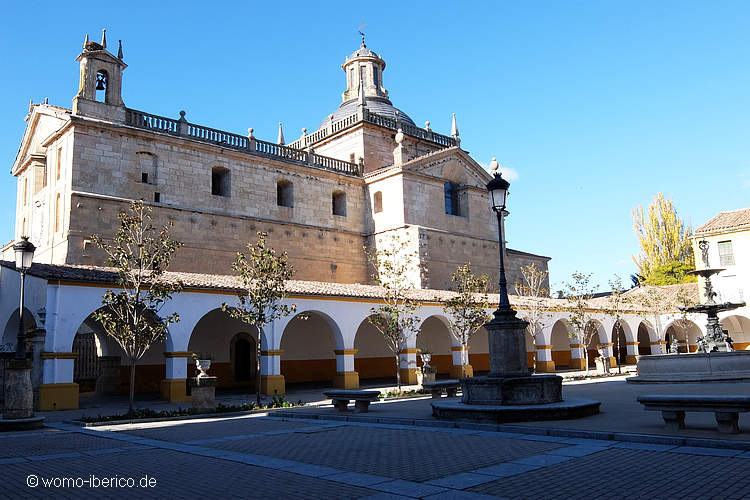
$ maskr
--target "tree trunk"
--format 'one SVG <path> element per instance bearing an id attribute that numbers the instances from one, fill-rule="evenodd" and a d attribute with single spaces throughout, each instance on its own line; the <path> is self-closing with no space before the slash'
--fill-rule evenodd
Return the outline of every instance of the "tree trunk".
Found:
<path id="1" fill-rule="evenodd" d="M 129 415 L 132 415 L 133 411 L 134 399 L 135 377 L 135 366 L 136 360 L 131 358 L 130 369 L 130 375 L 129 398 Z"/>
<path id="2" fill-rule="evenodd" d="M 256 402 L 258 407 L 262 406 L 261 405 L 261 345 L 262 329 L 258 328 L 258 339 L 256 343 Z"/>
<path id="3" fill-rule="evenodd" d="M 400 355 L 396 353 L 395 358 L 396 372 L 397 386 L 397 390 L 399 394 L 401 391 L 401 387 L 400 366 Z"/>
<path id="4" fill-rule="evenodd" d="M 462 343 L 461 347 L 462 347 L 461 355 L 462 373 L 462 378 L 466 378 L 466 368 L 467 362 L 466 355 L 467 357 L 466 350 L 467 346 L 466 343 Z"/>

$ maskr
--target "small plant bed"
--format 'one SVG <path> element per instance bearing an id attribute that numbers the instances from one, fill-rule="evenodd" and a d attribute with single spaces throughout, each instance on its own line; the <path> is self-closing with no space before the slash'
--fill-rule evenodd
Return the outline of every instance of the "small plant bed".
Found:
<path id="1" fill-rule="evenodd" d="M 296 407 L 305 405 L 301 400 L 296 403 L 290 402 L 282 396 L 273 396 L 272 402 L 258 406 L 255 402 L 250 402 L 239 405 L 225 405 L 220 403 L 213 409 L 208 412 L 204 411 L 196 411 L 190 408 L 179 408 L 175 410 L 162 410 L 158 411 L 148 408 L 142 408 L 120 414 L 112 415 L 83 416 L 73 422 L 87 424 L 98 424 L 107 423 L 111 424 L 156 421 L 169 419 L 204 418 L 223 414 L 256 412 L 275 409 Z"/>
<path id="2" fill-rule="evenodd" d="M 613 377 L 621 375 L 626 375 L 625 373 L 621 374 L 615 373 L 603 374 L 597 373 L 593 373 L 588 375 L 563 375 L 563 381 L 573 381 L 593 379 L 606 378 Z"/>
<path id="3" fill-rule="evenodd" d="M 401 399 L 409 398 L 413 397 L 422 396 L 426 393 L 422 390 L 413 390 L 400 391 L 392 390 L 382 393 L 380 397 L 384 400 Z"/>

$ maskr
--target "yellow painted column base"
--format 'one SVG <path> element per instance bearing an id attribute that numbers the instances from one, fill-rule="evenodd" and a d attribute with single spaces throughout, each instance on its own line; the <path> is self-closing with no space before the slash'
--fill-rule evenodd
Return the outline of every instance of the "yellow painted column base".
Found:
<path id="1" fill-rule="evenodd" d="M 539 373 L 555 373 L 555 361 L 536 361 L 536 366 L 535 371 Z"/>
<path id="2" fill-rule="evenodd" d="M 162 379 L 160 389 L 161 398 L 170 402 L 186 402 L 191 401 L 191 396 L 187 395 L 187 379 Z"/>
<path id="3" fill-rule="evenodd" d="M 359 389 L 359 376 L 357 371 L 353 371 L 351 372 L 337 372 L 333 379 L 333 386 L 337 388 L 348 389 Z"/>
<path id="4" fill-rule="evenodd" d="M 637 364 L 637 356 L 635 355 L 627 355 L 626 358 L 626 363 L 629 365 L 633 365 Z"/>
<path id="5" fill-rule="evenodd" d="M 417 378 L 417 369 L 411 368 L 405 369 L 400 369 L 400 373 L 401 383 L 404 385 L 415 385 L 418 383 Z"/>
<path id="6" fill-rule="evenodd" d="M 586 361 L 584 358 L 573 358 L 570 360 L 569 367 L 570 369 L 579 370 L 585 370 L 586 366 L 585 367 Z"/>
<path id="7" fill-rule="evenodd" d="M 285 394 L 285 377 L 282 375 L 261 375 L 261 393 L 268 395 L 280 395 Z"/>
<path id="8" fill-rule="evenodd" d="M 473 377 L 473 367 L 470 365 L 465 365 L 465 369 L 463 373 L 460 365 L 453 365 L 450 371 L 450 377 L 453 379 L 459 379 L 463 377 Z"/>
<path id="9" fill-rule="evenodd" d="M 611 369 L 612 368 L 616 368 L 618 364 L 617 361 L 618 360 L 614 357 L 609 357 L 609 361 Z"/>
<path id="10" fill-rule="evenodd" d="M 39 411 L 45 411 L 79 409 L 79 385 L 76 383 L 60 383 L 56 384 L 42 384 L 39 388 Z"/>

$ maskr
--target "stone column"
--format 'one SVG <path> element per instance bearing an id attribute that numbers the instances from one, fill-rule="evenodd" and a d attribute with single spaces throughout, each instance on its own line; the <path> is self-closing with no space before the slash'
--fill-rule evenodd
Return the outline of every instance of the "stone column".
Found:
<path id="1" fill-rule="evenodd" d="M 536 362 L 535 371 L 538 373 L 555 373 L 555 364 L 552 358 L 551 350 L 553 345 L 535 345 L 536 355 Z"/>
<path id="2" fill-rule="evenodd" d="M 31 381 L 31 364 L 25 359 L 19 360 L 13 359 L 7 363 L 5 372 L 4 403 L 3 420 L 16 419 L 27 419 L 33 417 L 33 391 Z"/>
<path id="3" fill-rule="evenodd" d="M 41 356 L 42 362 L 42 383 L 39 388 L 39 411 L 79 409 L 79 389 L 78 384 L 73 382 L 74 364 L 77 354 L 72 352 L 42 352 Z"/>
<path id="4" fill-rule="evenodd" d="M 335 350 L 337 371 L 336 375 L 334 376 L 333 383 L 334 387 L 346 389 L 359 389 L 359 377 L 354 368 L 354 356 L 357 352 L 357 349 L 345 349 L 343 350 Z"/>
<path id="5" fill-rule="evenodd" d="M 42 353 L 44 350 L 44 346 L 46 334 L 46 329 L 36 329 L 29 332 L 28 334 L 31 338 L 30 342 L 32 347 L 32 357 L 31 378 L 31 382 L 33 390 L 34 404 L 34 408 L 39 409 L 39 389 L 42 384 L 43 376 L 43 368 Z"/>
<path id="6" fill-rule="evenodd" d="M 637 357 L 639 354 L 638 348 L 639 342 L 626 342 L 626 351 L 627 349 L 626 358 L 626 364 L 637 364 Z"/>
<path id="7" fill-rule="evenodd" d="M 614 343 L 610 342 L 611 343 L 602 344 L 605 346 L 604 355 L 609 358 L 609 363 L 611 368 L 617 368 L 618 362 L 614 354 Z"/>
<path id="8" fill-rule="evenodd" d="M 285 394 L 285 378 L 280 372 L 280 357 L 284 350 L 267 350 L 261 351 L 261 393 L 268 395 L 280 395 Z"/>
<path id="9" fill-rule="evenodd" d="M 171 402 L 184 402 L 192 400 L 187 394 L 187 365 L 188 359 L 192 359 L 192 353 L 185 351 L 176 351 L 174 352 L 163 352 L 166 362 L 165 378 L 161 382 L 161 398 Z"/>
<path id="10" fill-rule="evenodd" d="M 417 378 L 417 348 L 407 348 L 400 351 L 400 371 L 401 383 L 405 385 L 414 385 L 418 383 Z"/>
<path id="11" fill-rule="evenodd" d="M 586 370 L 586 362 L 584 350 L 585 346 L 580 343 L 571 343 L 570 346 L 571 354 L 571 358 L 569 368 L 577 370 Z"/>
<path id="12" fill-rule="evenodd" d="M 473 368 L 469 362 L 469 352 L 470 347 L 466 345 L 466 357 L 467 363 L 464 370 L 462 372 L 462 346 L 451 346 L 453 364 L 450 373 L 450 378 L 457 379 L 464 377 L 473 377 Z"/>

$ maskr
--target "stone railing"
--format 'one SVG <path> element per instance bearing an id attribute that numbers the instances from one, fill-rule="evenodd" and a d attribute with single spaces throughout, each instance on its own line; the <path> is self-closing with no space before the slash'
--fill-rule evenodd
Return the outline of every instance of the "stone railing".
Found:
<path id="1" fill-rule="evenodd" d="M 259 140 L 251 136 L 244 136 L 191 123 L 185 119 L 185 112 L 180 111 L 180 119 L 171 119 L 131 109 L 126 109 L 126 125 L 154 131 L 216 145 L 226 148 L 250 154 L 296 163 L 354 176 L 362 176 L 360 165 L 346 161 L 320 155 L 290 146 L 281 145 Z"/>
<path id="2" fill-rule="evenodd" d="M 445 147 L 457 146 L 456 138 L 436 133 L 399 120 L 370 112 L 366 107 L 353 114 L 331 123 L 320 129 L 310 134 L 305 134 L 299 139 L 289 144 L 290 147 L 301 149 L 316 143 L 324 138 L 359 122 L 363 121 L 388 128 L 394 130 L 401 128 L 404 134 L 424 140 L 433 142 Z"/>

